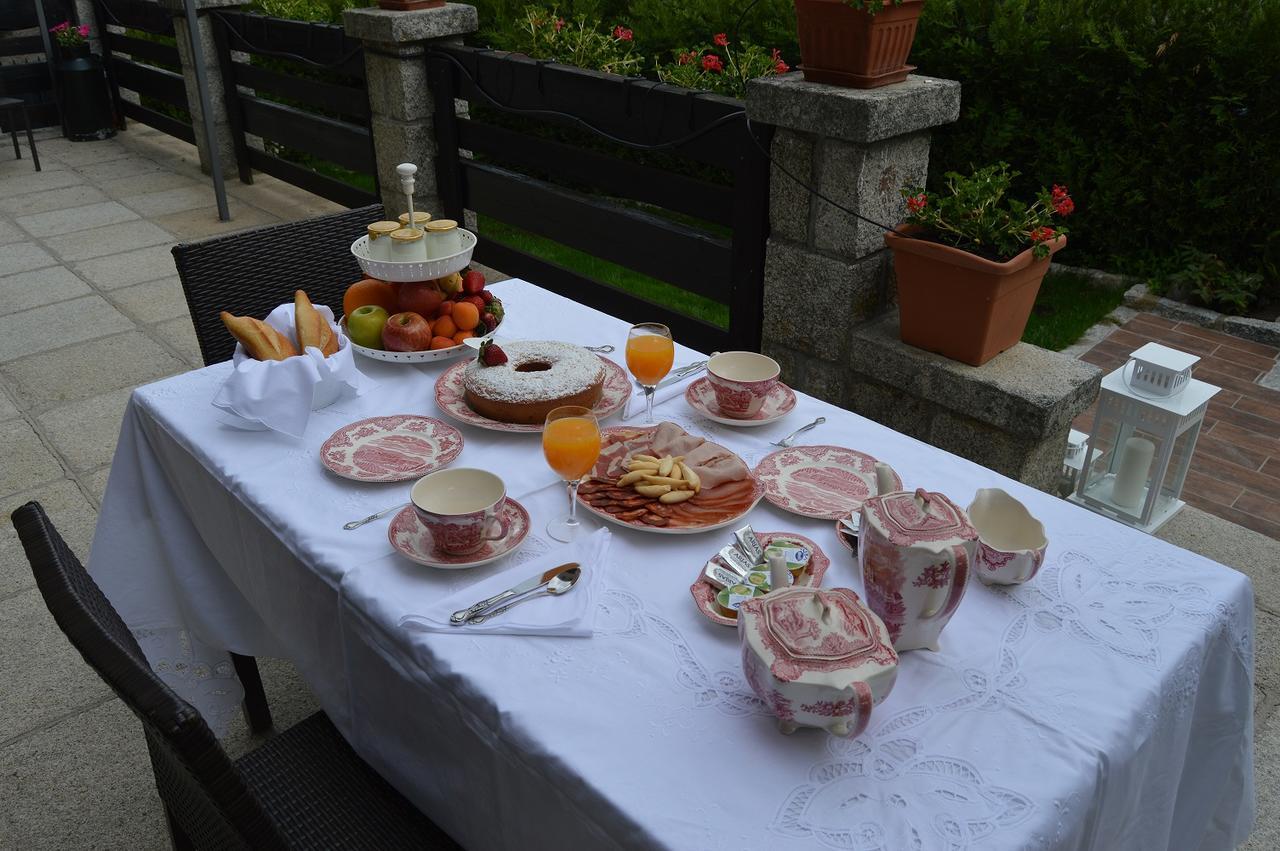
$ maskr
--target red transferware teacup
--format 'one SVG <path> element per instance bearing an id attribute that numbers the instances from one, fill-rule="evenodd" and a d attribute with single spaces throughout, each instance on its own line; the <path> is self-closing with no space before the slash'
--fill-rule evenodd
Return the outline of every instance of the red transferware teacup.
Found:
<path id="1" fill-rule="evenodd" d="M 716 403 L 721 414 L 729 418 L 742 419 L 753 417 L 760 411 L 768 394 L 778 382 L 780 371 L 778 363 L 765 355 L 744 351 L 720 353 L 711 358 L 707 365 L 708 378 L 716 397 Z"/>
<path id="2" fill-rule="evenodd" d="M 456 468 L 437 471 L 418 480 L 411 489 L 411 501 L 416 515 L 431 533 L 435 547 L 446 554 L 465 555 L 479 551 L 487 541 L 499 540 L 507 535 L 507 522 L 499 517 L 499 511 L 505 499 L 505 486 L 501 478 L 484 470 L 469 468 Z"/>

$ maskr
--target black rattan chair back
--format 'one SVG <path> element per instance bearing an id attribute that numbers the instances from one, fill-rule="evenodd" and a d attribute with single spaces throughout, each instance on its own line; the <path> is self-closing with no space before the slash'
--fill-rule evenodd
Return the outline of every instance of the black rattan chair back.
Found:
<path id="1" fill-rule="evenodd" d="M 340 318 L 344 293 L 349 285 L 365 276 L 350 251 L 351 242 L 365 233 L 366 224 L 384 217 L 382 205 L 373 206 L 176 245 L 172 250 L 205 365 L 231 359 L 236 343 L 218 318 L 221 310 L 262 319 L 281 303 L 292 301 L 295 290 L 304 289 L 315 305 L 328 305 Z"/>
<path id="2" fill-rule="evenodd" d="M 197 848 L 285 848 L 280 834 L 198 712 L 179 697 L 153 672 L 140 648 L 122 619 L 50 522 L 39 502 L 28 502 L 11 516 L 30 562 L 39 589 L 55 621 L 86 660 L 142 721 L 159 793 L 170 817 Z"/>

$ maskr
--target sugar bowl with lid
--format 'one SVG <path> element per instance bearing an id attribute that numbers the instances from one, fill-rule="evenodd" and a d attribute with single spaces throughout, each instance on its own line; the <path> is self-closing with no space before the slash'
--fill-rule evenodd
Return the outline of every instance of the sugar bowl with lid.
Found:
<path id="1" fill-rule="evenodd" d="M 788 734 L 803 726 L 820 728 L 839 736 L 858 736 L 866 729 L 873 708 L 889 694 L 896 680 L 898 660 L 884 623 L 849 588 L 821 589 L 794 586 L 747 601 L 738 610 L 738 627 L 744 673 L 749 685 L 778 718 L 779 730 Z"/>

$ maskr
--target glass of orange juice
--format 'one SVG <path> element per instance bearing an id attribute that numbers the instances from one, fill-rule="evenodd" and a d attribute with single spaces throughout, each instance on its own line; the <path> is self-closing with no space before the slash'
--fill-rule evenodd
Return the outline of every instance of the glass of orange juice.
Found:
<path id="1" fill-rule="evenodd" d="M 546 531 L 552 538 L 565 542 L 573 541 L 580 533 L 582 526 L 576 515 L 576 497 L 579 484 L 596 463 L 601 450 L 601 438 L 598 422 L 591 410 L 580 406 L 563 406 L 554 409 L 547 414 L 542 435 L 543 452 L 548 464 L 565 482 L 568 489 L 570 506 L 568 515 L 549 524 Z"/>
<path id="2" fill-rule="evenodd" d="M 633 376 L 645 392 L 648 424 L 653 422 L 653 405 L 655 388 L 670 371 L 674 360 L 674 345 L 669 327 L 656 323 L 642 323 L 632 326 L 629 332 L 625 352 L 627 365 Z"/>

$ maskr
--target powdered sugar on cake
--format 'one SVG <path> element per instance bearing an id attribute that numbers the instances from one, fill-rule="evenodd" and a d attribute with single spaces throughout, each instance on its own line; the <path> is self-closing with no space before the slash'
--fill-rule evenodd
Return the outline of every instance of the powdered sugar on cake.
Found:
<path id="1" fill-rule="evenodd" d="M 604 367 L 597 356 L 576 345 L 551 341 L 503 342 L 502 347 L 508 358 L 507 364 L 489 367 L 474 361 L 466 366 L 463 383 L 467 390 L 491 400 L 513 403 L 527 403 L 572 396 L 600 384 L 604 377 Z"/>

